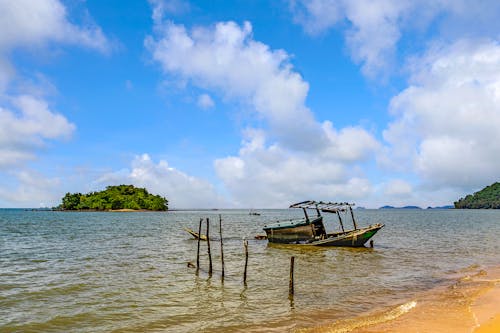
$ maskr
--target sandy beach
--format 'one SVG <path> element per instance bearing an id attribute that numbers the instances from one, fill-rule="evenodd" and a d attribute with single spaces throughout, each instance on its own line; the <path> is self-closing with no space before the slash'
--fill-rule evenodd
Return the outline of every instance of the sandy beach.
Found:
<path id="1" fill-rule="evenodd" d="M 302 330 L 299 332 L 327 332 L 331 333 L 344 332 L 362 333 L 401 332 L 426 332 L 443 333 L 447 332 L 482 333 L 492 333 L 500 332 L 500 266 L 486 269 L 469 269 L 471 272 L 461 272 L 455 283 L 430 290 L 418 295 L 414 299 L 386 311 L 371 314 L 348 320 L 341 320 L 334 323 Z"/>
<path id="2" fill-rule="evenodd" d="M 476 333 L 489 333 L 500 332 L 500 273 L 497 271 L 496 280 L 491 282 L 495 284 L 491 289 L 487 291 L 474 302 L 471 308 L 473 315 L 476 320 L 476 327 L 474 331 Z"/>

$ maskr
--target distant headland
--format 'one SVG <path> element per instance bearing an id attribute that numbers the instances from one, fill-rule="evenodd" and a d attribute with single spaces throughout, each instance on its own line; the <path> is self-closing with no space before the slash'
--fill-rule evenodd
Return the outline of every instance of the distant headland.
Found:
<path id="1" fill-rule="evenodd" d="M 423 209 L 422 207 L 410 205 L 411 206 L 396 207 L 388 205 L 380 207 L 377 209 Z M 443 206 L 437 206 L 435 207 L 429 206 L 425 209 L 452 209 L 455 207 L 451 205 L 445 205 Z"/>
<path id="2" fill-rule="evenodd" d="M 119 185 L 117 186 L 108 186 L 105 190 L 97 192 L 92 192 L 87 194 L 75 193 L 67 193 L 62 199 L 62 203 L 54 210 L 71 211 L 122 211 L 126 212 L 135 211 L 168 211 L 168 200 L 158 195 L 151 194 L 144 188 L 137 188 L 132 185 Z"/>
<path id="3" fill-rule="evenodd" d="M 454 203 L 455 208 L 462 209 L 500 209 L 500 183 L 498 182 L 488 186 L 472 195 L 468 195 L 464 198 L 462 198 L 455 202 Z"/>

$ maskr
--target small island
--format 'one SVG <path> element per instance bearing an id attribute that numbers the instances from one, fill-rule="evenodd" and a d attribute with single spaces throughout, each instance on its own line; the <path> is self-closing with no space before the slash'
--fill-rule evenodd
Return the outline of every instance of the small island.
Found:
<path id="1" fill-rule="evenodd" d="M 488 186 L 472 195 L 468 195 L 464 198 L 462 198 L 455 202 L 454 203 L 455 208 L 460 209 L 500 209 L 500 183 L 498 182 Z"/>
<path id="2" fill-rule="evenodd" d="M 150 211 L 168 211 L 168 200 L 158 195 L 151 194 L 144 188 L 137 188 L 132 185 L 120 185 L 116 186 L 108 186 L 105 190 L 98 192 L 92 192 L 87 194 L 75 193 L 67 193 L 62 199 L 62 203 L 55 210 L 74 211 L 114 211 L 118 210 L 133 211 L 147 210 Z"/>
<path id="3" fill-rule="evenodd" d="M 410 206 L 396 207 L 388 205 L 384 205 L 386 206 L 379 207 L 378 209 L 409 209 L 422 209 L 421 207 L 417 206 Z"/>

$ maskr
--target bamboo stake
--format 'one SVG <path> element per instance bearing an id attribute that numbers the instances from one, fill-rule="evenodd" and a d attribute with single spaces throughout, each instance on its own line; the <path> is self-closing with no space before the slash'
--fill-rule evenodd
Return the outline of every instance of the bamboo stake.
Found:
<path id="1" fill-rule="evenodd" d="M 197 251 L 197 255 L 196 266 L 197 270 L 199 269 L 200 265 L 200 243 L 201 233 L 202 223 L 203 219 L 201 218 L 200 217 L 198 232 L 199 238 L 198 236 Z"/>
<path id="2" fill-rule="evenodd" d="M 244 271 L 243 280 L 245 287 L 246 285 L 247 274 L 248 258 L 248 241 L 245 239 L 243 243 L 245 251 L 245 262 Z"/>
<path id="3" fill-rule="evenodd" d="M 210 221 L 209 223 L 209 218 L 206 218 L 206 228 L 207 244 L 208 248 L 209 266 L 209 271 L 208 273 L 211 278 L 212 275 L 212 260 L 211 253 L 210 240 L 209 229 Z"/>
<path id="4" fill-rule="evenodd" d="M 290 268 L 289 287 L 289 297 L 292 297 L 293 299 L 294 291 L 294 256 L 292 256 L 290 260 Z"/>
<path id="5" fill-rule="evenodd" d="M 222 282 L 224 279 L 225 272 L 224 269 L 224 259 L 223 246 L 222 229 L 222 219 L 220 214 L 219 216 L 219 225 L 220 241 L 221 257 L 222 273 L 221 271 L 222 277 Z"/>

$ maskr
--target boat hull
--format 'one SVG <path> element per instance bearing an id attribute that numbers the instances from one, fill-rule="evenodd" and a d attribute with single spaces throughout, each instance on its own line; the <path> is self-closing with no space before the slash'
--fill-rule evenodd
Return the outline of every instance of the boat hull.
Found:
<path id="1" fill-rule="evenodd" d="M 321 216 L 311 220 L 305 219 L 274 223 L 263 228 L 266 233 L 269 242 L 274 243 L 295 244 L 309 241 L 324 233 L 323 220 Z"/>
<path id="2" fill-rule="evenodd" d="M 278 229 L 263 229 L 266 231 L 268 239 L 270 243 L 294 244 L 310 246 L 337 247 L 362 247 L 385 225 L 381 224 L 375 224 L 364 228 L 332 234 L 314 235 L 311 230 L 311 225 L 303 225 L 299 227 Z"/>
<path id="3" fill-rule="evenodd" d="M 365 228 L 349 231 L 342 233 L 338 233 L 330 236 L 324 239 L 314 240 L 303 245 L 320 246 L 329 246 L 352 247 L 363 247 L 365 243 L 369 241 L 384 225 L 382 224 L 374 224 L 376 225 L 371 225 Z"/>

